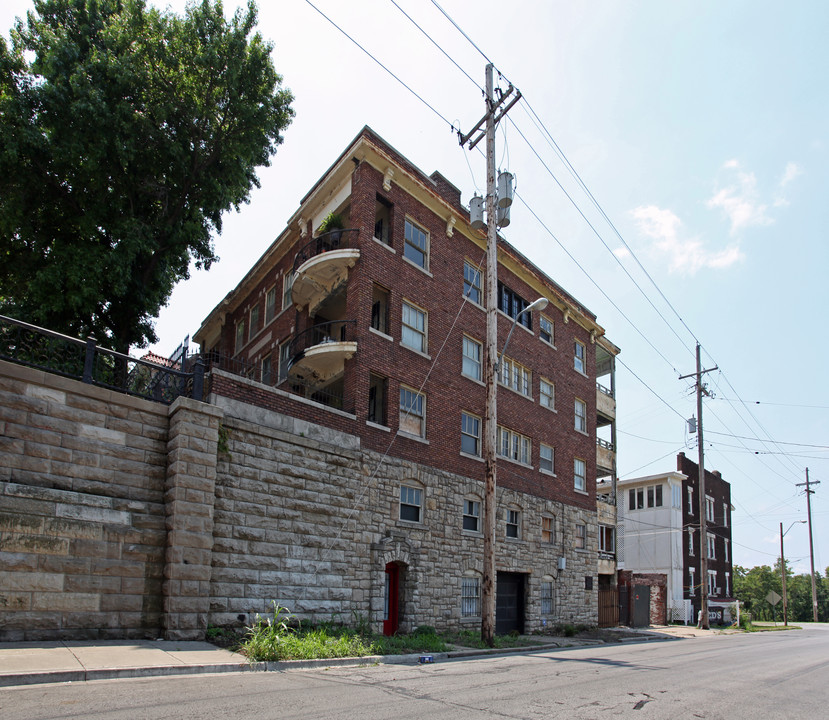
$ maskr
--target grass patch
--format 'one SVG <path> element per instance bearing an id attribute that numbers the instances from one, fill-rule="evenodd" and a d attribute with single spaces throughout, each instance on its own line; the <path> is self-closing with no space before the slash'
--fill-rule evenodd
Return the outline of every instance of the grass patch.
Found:
<path id="1" fill-rule="evenodd" d="M 396 654 L 445 652 L 449 649 L 443 638 L 430 627 L 418 628 L 413 634 L 388 637 L 369 632 L 368 624 L 357 617 L 354 629 L 333 622 L 311 625 L 303 625 L 284 608 L 274 603 L 272 613 L 265 617 L 257 615 L 255 624 L 247 629 L 247 633 L 240 645 L 240 650 L 252 661 L 269 661 L 355 657 Z"/>

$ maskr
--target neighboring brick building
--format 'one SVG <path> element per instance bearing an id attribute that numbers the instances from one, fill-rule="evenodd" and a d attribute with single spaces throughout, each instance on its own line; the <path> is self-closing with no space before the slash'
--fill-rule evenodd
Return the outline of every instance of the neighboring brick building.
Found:
<path id="1" fill-rule="evenodd" d="M 717 471 L 706 471 L 707 538 L 701 544 L 699 537 L 699 466 L 680 452 L 677 457 L 677 471 L 643 477 L 620 480 L 618 486 L 620 500 L 618 519 L 619 551 L 619 567 L 627 572 L 664 574 L 667 580 L 668 614 L 674 620 L 695 621 L 700 601 L 700 552 L 708 551 L 708 586 L 711 621 L 716 622 L 729 616 L 724 610 L 732 603 L 733 581 L 731 546 L 731 509 L 730 486 Z"/>
<path id="2" fill-rule="evenodd" d="M 332 506 L 326 506 L 325 466 L 313 465 L 320 474 L 317 513 L 328 514 L 315 537 L 312 524 L 301 541 L 321 548 L 338 540 L 331 536 L 344 502 L 374 514 L 375 524 L 357 529 L 364 540 L 337 544 L 353 568 L 377 562 L 386 590 L 349 609 L 362 613 L 370 606 L 373 620 L 390 632 L 414 622 L 439 626 L 479 621 L 484 463 L 485 234 L 473 229 L 459 190 L 438 173 L 427 176 L 366 127 L 301 201 L 300 209 L 239 285 L 210 313 L 195 336 L 208 363 L 211 401 L 232 418 L 237 401 L 260 408 L 259 423 L 279 428 L 282 417 L 346 434 L 350 447 L 364 453 L 365 494 L 349 501 L 330 492 Z M 502 363 L 498 401 L 498 630 L 530 630 L 558 620 L 596 622 L 596 578 L 614 578 L 612 503 L 604 504 L 612 539 L 605 538 L 600 569 L 596 476 L 615 478 L 615 446 L 606 439 L 597 447 L 597 426 L 614 426 L 613 359 L 620 350 L 607 340 L 594 315 L 508 243 L 499 240 L 499 348 L 503 346 L 513 318 L 539 296 L 551 301 L 542 313 L 523 314 Z M 379 467 L 385 457 L 423 469 L 394 476 Z M 272 577 L 272 598 L 289 578 L 290 562 Z M 333 213 L 343 220 L 319 234 L 320 224 Z M 462 557 L 453 578 L 443 560 Z M 437 542 L 443 561 L 424 561 Z M 597 388 L 597 371 L 610 376 L 609 387 Z M 302 612 L 316 612 L 304 594 Z M 380 476 L 394 487 L 374 488 Z M 383 543 L 398 551 L 372 552 Z M 222 505 L 217 503 L 217 525 L 222 524 Z"/>

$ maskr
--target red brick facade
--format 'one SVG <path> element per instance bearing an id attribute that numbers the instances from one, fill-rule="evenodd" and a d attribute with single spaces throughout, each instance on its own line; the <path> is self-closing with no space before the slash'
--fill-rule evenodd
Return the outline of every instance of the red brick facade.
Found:
<path id="1" fill-rule="evenodd" d="M 461 412 L 485 416 L 485 385 L 462 374 L 462 346 L 464 334 L 485 346 L 485 311 L 478 303 L 463 303 L 465 261 L 482 268 L 483 290 L 485 238 L 468 227 L 468 212 L 460 203 L 460 192 L 438 173 L 427 177 L 366 128 L 354 143 L 365 142 L 389 160 L 394 173 L 385 190 L 386 169 L 354 155 L 349 166 L 351 191 L 338 208 L 361 254 L 348 273 L 342 319 L 357 321 L 348 328 L 349 338 L 357 342 L 356 354 L 344 363 L 342 412 L 220 375 L 212 378 L 211 392 L 240 399 L 359 436 L 364 447 L 384 453 L 392 442 L 391 455 L 474 478 L 483 478 L 484 462 L 461 454 Z M 505 242 L 499 245 L 499 281 L 529 303 L 543 294 L 551 300 L 543 314 L 554 323 L 554 346 L 539 338 L 539 312 L 532 313 L 532 333 L 519 325 L 514 331 L 506 355 L 532 371 L 530 397 L 500 385 L 498 392 L 498 424 L 532 440 L 530 465 L 499 459 L 498 482 L 504 487 L 587 509 L 595 509 L 596 451 L 596 407 L 595 336 L 603 334 L 592 314 Z M 197 335 L 204 348 L 251 363 L 251 377 L 258 380 L 262 359 L 270 355 L 274 379 L 278 371 L 280 345 L 313 323 L 307 312 L 290 307 L 280 312 L 285 274 L 292 272 L 295 255 L 312 238 L 313 207 L 303 216 L 304 205 L 325 185 L 325 178 L 306 196 L 296 222 L 287 228 L 243 281 L 209 317 Z M 426 400 L 425 442 L 397 433 L 400 385 L 417 390 L 422 387 Z M 403 300 L 427 312 L 427 351 L 421 354 L 401 345 Z M 367 422 L 370 372 L 387 378 L 386 412 L 388 431 Z M 428 259 L 426 271 L 404 258 L 404 235 L 407 218 L 428 235 Z M 371 329 L 373 288 L 376 284 L 389 291 L 388 330 L 385 335 Z M 390 208 L 390 247 L 374 239 L 378 198 Z M 539 455 L 541 442 L 555 449 L 555 477 L 539 471 Z M 555 412 L 541 405 L 539 384 L 542 377 L 555 384 Z M 574 458 L 585 460 L 586 492 L 574 490 Z M 576 398 L 586 403 L 587 432 L 576 431 L 574 412 Z M 266 294 L 275 287 L 277 315 L 266 325 Z M 499 312 L 499 348 L 503 348 L 512 320 Z M 574 369 L 574 347 L 577 340 L 585 349 L 584 374 Z M 237 322 L 246 321 L 244 345 L 235 352 Z M 250 334 L 251 309 L 258 305 L 258 326 Z M 210 342 L 211 332 L 224 317 L 218 342 Z M 288 383 L 276 383 L 277 389 L 288 390 Z M 417 197 L 409 190 L 417 184 Z"/>

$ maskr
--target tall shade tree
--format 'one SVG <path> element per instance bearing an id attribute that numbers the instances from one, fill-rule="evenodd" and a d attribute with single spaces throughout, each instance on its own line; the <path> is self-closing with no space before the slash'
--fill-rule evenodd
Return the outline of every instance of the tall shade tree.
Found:
<path id="1" fill-rule="evenodd" d="M 272 45 L 255 32 L 257 12 L 253 2 L 226 21 L 221 2 L 189 3 L 183 16 L 149 7 L 144 0 L 43 0 L 12 30 L 9 44 L 0 34 L 0 311 L 76 336 L 92 335 L 122 351 L 156 341 L 153 323 L 178 280 L 187 279 L 191 263 L 207 269 L 216 258 L 211 236 L 221 231 L 223 213 L 248 201 L 258 166 L 267 166 L 292 118 L 292 96 L 271 61 Z"/>

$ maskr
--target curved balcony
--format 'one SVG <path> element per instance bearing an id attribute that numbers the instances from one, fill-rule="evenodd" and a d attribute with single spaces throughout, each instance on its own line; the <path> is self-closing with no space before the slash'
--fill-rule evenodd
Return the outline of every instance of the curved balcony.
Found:
<path id="1" fill-rule="evenodd" d="M 307 388 L 320 389 L 338 379 L 343 374 L 345 361 L 351 358 L 357 350 L 356 333 L 356 320 L 345 320 L 318 324 L 299 334 L 290 344 L 291 363 L 288 372 L 289 378 L 299 381 Z"/>
<path id="2" fill-rule="evenodd" d="M 292 301 L 297 309 L 301 310 L 307 306 L 308 313 L 312 315 L 322 302 L 347 279 L 349 269 L 353 267 L 360 255 L 357 243 L 359 230 L 355 229 L 337 229 L 320 235 L 309 242 L 296 254 L 293 267 Z"/>

